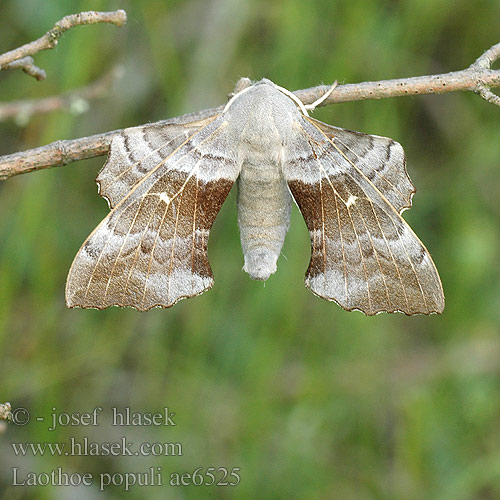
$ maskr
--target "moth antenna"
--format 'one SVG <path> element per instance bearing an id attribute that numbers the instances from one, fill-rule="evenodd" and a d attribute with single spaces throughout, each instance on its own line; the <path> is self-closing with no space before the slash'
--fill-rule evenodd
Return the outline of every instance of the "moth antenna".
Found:
<path id="1" fill-rule="evenodd" d="M 224 108 L 222 112 L 223 113 L 225 113 L 236 99 L 253 87 L 254 86 L 249 86 L 247 87 L 233 95 Z"/>
<path id="2" fill-rule="evenodd" d="M 305 108 L 312 111 L 325 100 L 329 97 L 338 84 L 338 83 L 337 79 L 331 86 L 328 91 L 323 94 L 323 96 L 322 96 L 311 104 L 305 105 Z"/>
<path id="3" fill-rule="evenodd" d="M 276 88 L 289 97 L 296 103 L 302 112 L 305 116 L 309 116 L 309 115 L 306 108 L 307 108 L 301 100 L 294 94 L 287 89 L 278 85 L 274 84 Z"/>

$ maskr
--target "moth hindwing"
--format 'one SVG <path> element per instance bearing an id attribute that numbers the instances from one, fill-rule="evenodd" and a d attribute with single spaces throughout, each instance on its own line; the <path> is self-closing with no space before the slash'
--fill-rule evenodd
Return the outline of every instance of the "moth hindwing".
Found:
<path id="1" fill-rule="evenodd" d="M 308 117 L 305 108 L 268 80 L 263 80 L 238 93 L 225 107 L 146 126 L 126 129 L 113 138 L 108 159 L 97 179 L 101 195 L 108 200 L 111 211 L 85 241 L 75 258 L 68 276 L 65 298 L 69 307 L 104 308 L 113 305 L 134 307 L 139 310 L 171 306 L 181 299 L 198 295 L 212 286 L 213 278 L 207 255 L 207 244 L 210 228 L 233 183 L 238 179 L 238 217 L 245 269 L 253 279 L 265 280 L 274 272 L 289 224 L 291 199 L 297 203 L 310 232 L 312 251 L 305 283 L 317 296 L 336 302 L 346 310 L 360 310 L 369 315 L 383 311 L 428 314 L 443 311 L 444 297 L 440 280 L 430 254 L 399 214 L 410 206 L 414 188 L 407 176 L 403 148 L 394 140 L 333 127 Z"/>

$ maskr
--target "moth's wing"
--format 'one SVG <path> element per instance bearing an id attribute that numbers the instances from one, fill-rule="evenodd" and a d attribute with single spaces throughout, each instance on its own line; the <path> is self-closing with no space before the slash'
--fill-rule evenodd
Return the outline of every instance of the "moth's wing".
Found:
<path id="1" fill-rule="evenodd" d="M 130 191 L 140 180 L 145 174 L 154 168 L 165 158 L 169 156 L 180 147 L 195 133 L 212 121 L 220 113 L 220 107 L 202 112 L 193 113 L 172 119 L 148 125 L 128 128 L 116 134 L 112 139 L 108 159 L 100 171 L 96 179 L 99 190 L 99 194 L 107 200 L 110 208 L 114 208 Z"/>
<path id="2" fill-rule="evenodd" d="M 66 299 L 68 307 L 103 308 L 113 305 L 134 307 L 139 310 L 147 310 L 153 307 L 170 307 L 180 299 L 197 295 L 210 288 L 213 282 L 212 272 L 207 258 L 207 243 L 210 229 L 221 206 L 239 173 L 239 168 L 224 117 L 217 117 L 199 129 L 179 147 L 168 154 L 157 158 L 157 163 L 137 182 L 85 241 L 75 258 L 68 276 L 66 288 Z"/>
<path id="3" fill-rule="evenodd" d="M 411 207 L 411 200 L 415 190 L 406 170 L 406 161 L 403 148 L 399 143 L 390 138 L 356 132 L 326 124 L 312 118 L 308 118 L 323 134 L 335 143 L 335 145 L 348 161 L 354 162 L 360 170 L 394 207 L 399 213 Z"/>
<path id="4" fill-rule="evenodd" d="M 376 170 L 368 164 L 370 157 L 363 142 L 358 153 L 356 140 L 357 134 L 342 130 L 342 145 L 334 136 L 326 135 L 316 121 L 301 117 L 299 121 L 294 121 L 295 139 L 284 151 L 283 172 L 293 196 L 301 211 L 310 232 L 312 247 L 311 261 L 306 274 L 306 286 L 319 296 L 336 302 L 347 310 L 358 309 L 369 315 L 384 311 L 390 312 L 401 311 L 408 315 L 438 313 L 444 309 L 444 297 L 440 280 L 430 254 L 398 212 L 408 205 L 411 191 L 408 185 L 400 198 L 390 189 L 391 201 L 387 198 L 382 181 L 375 175 L 371 181 L 367 173 Z M 374 149 L 381 149 L 388 139 L 372 137 L 371 141 Z M 398 168 L 394 164 L 384 169 L 391 172 L 391 179 L 397 178 L 398 174 L 391 171 Z M 400 163 L 400 177 L 404 177 L 404 166 Z M 349 155 L 344 151 L 349 143 Z"/>

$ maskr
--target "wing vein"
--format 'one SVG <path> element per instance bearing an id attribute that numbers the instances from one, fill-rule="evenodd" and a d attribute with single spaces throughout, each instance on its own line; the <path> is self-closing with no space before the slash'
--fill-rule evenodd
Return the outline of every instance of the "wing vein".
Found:
<path id="1" fill-rule="evenodd" d="M 191 268 L 192 272 L 191 281 L 191 287 L 194 291 L 194 280 L 193 275 L 195 268 L 195 255 L 196 233 L 197 212 L 198 206 L 199 182 L 199 178 L 196 178 L 195 192 L 194 201 L 193 216 L 192 237 L 191 260 Z"/>
<path id="2" fill-rule="evenodd" d="M 344 244 L 344 240 L 342 232 L 339 209 L 338 204 L 338 197 L 336 192 L 334 192 L 334 197 L 337 217 L 337 221 L 339 229 L 339 232 L 341 243 L 343 261 L 344 275 L 344 280 L 345 294 L 346 300 L 348 296 L 347 273 L 347 265 Z"/>
<path id="3" fill-rule="evenodd" d="M 347 204 L 342 198 L 337 191 L 335 187 L 331 181 L 328 174 L 321 161 L 318 159 L 318 163 L 328 183 L 336 196 L 338 196 L 346 206 L 347 213 L 348 213 L 351 226 L 355 235 L 359 250 L 360 254 L 360 258 L 365 276 L 365 281 L 367 290 L 368 302 L 371 311 L 372 308 L 372 302 L 366 265 L 361 246 L 360 240 L 353 221 L 351 213 Z"/>
<path id="4" fill-rule="evenodd" d="M 157 210 L 161 203 L 161 199 L 158 199 L 157 203 L 154 210 L 152 211 L 147 224 L 141 235 L 138 245 L 134 253 L 134 259 L 129 271 L 122 295 L 122 301 L 125 296 L 128 289 L 128 284 L 132 275 L 133 271 L 135 270 L 140 249 L 145 235 L 148 230 L 152 220 Z M 168 210 L 168 205 L 167 208 Z"/>
<path id="5" fill-rule="evenodd" d="M 176 217 L 174 229 L 174 233 L 172 239 L 172 245 L 171 250 L 169 267 L 167 275 L 168 276 L 167 283 L 167 302 L 170 297 L 171 281 L 171 277 L 174 266 L 174 259 L 178 228 L 179 218 L 181 211 L 182 201 L 184 193 L 184 188 L 180 195 L 179 206 L 176 212 Z"/>

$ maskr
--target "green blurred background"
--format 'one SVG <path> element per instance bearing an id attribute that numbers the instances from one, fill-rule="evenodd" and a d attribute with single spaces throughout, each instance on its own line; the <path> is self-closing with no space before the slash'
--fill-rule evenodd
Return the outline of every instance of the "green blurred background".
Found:
<path id="1" fill-rule="evenodd" d="M 409 173 L 417 189 L 412 210 L 404 215 L 432 253 L 443 282 L 447 303 L 443 316 L 417 317 L 384 314 L 369 318 L 314 297 L 302 284 L 310 253 L 306 227 L 296 208 L 276 274 L 265 284 L 251 281 L 243 271 L 233 192 L 227 200 L 212 230 L 209 252 L 216 283 L 211 291 L 169 309 L 140 313 L 130 310 L 66 310 L 64 303 L 65 278 L 74 255 L 85 238 L 109 210 L 93 184 L 104 157 L 10 179 L 0 184 L 0 401 L 30 410 L 31 421 L 25 427 L 10 425 L 0 437 L 0 499 L 122 498 L 123 487 L 12 487 L 12 467 L 19 467 L 19 477 L 61 468 L 67 473 L 123 473 L 161 467 L 164 487 L 134 487 L 126 494 L 136 499 L 447 499 L 500 499 L 500 174 L 500 110 L 469 92 L 331 105 L 316 111 L 314 117 L 339 126 L 394 138 L 406 148 Z M 240 76 L 266 77 L 291 90 L 337 81 L 347 83 L 445 72 L 465 68 L 499 39 L 500 2 L 481 0 L 335 1 L 327 0 L 203 0 L 153 1 L 2 0 L 0 7 L 0 53 L 42 36 L 61 16 L 85 10 L 126 9 L 129 22 L 121 29 L 108 25 L 79 27 L 66 33 L 55 50 L 42 52 L 34 59 L 49 75 L 42 83 L 14 70 L 0 74 L 1 101 L 54 95 L 89 83 L 120 62 L 126 73 L 106 98 L 91 102 L 87 113 L 78 115 L 63 111 L 33 117 L 28 124 L 0 123 L 0 154 L 157 120 L 221 104 Z M 72 437 L 98 442 L 119 440 L 122 435 L 134 442 L 181 442 L 183 455 L 159 457 L 15 456 L 11 442 L 66 442 Z M 239 486 L 169 487 L 170 474 L 210 467 L 241 467 Z M 112 406 L 140 412 L 159 411 L 166 406 L 175 413 L 176 427 L 113 428 L 109 425 Z M 104 407 L 99 426 L 47 428 L 52 407 L 58 412 L 87 412 L 98 406 Z"/>

